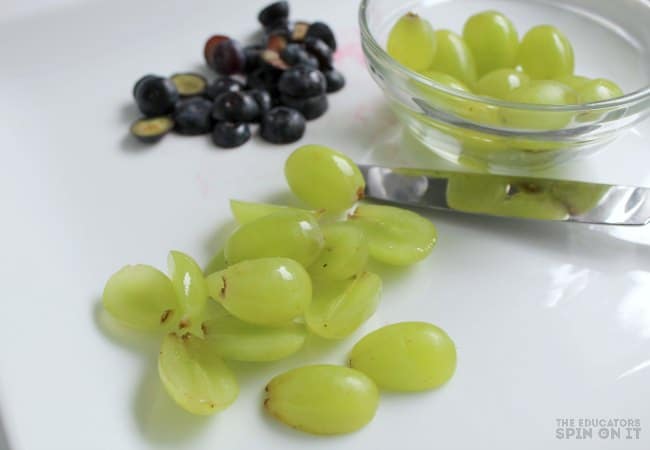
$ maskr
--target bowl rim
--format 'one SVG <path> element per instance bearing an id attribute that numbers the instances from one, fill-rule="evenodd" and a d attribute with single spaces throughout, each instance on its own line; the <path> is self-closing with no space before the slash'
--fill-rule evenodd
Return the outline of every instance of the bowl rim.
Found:
<path id="1" fill-rule="evenodd" d="M 367 54 L 368 50 L 373 53 L 373 57 L 379 59 L 393 70 L 428 87 L 465 100 L 477 102 L 495 107 L 519 110 L 535 111 L 574 112 L 572 113 L 597 111 L 603 109 L 626 107 L 645 100 L 650 100 L 650 85 L 616 98 L 598 102 L 576 105 L 549 105 L 514 103 L 503 100 L 461 91 L 444 85 L 430 79 L 404 66 L 391 57 L 385 49 L 378 43 L 369 27 L 367 15 L 370 3 L 376 0 L 362 0 L 359 7 L 358 15 L 363 51 Z"/>

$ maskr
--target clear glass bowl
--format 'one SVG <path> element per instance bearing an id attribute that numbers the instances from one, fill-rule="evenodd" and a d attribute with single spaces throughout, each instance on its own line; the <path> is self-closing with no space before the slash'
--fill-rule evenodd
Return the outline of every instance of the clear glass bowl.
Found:
<path id="1" fill-rule="evenodd" d="M 593 153 L 612 141 L 620 134 L 650 115 L 650 0 L 363 0 L 360 7 L 360 25 L 363 48 L 371 75 L 383 90 L 394 112 L 413 135 L 438 155 L 448 160 L 488 169 L 541 169 Z M 521 36 L 532 26 L 545 23 L 555 25 L 568 36 L 574 47 L 576 58 L 576 73 L 593 78 L 608 78 L 620 85 L 627 95 L 616 99 L 584 105 L 558 106 L 530 105 L 511 103 L 450 89 L 402 66 L 384 50 L 389 31 L 398 18 L 411 11 L 429 20 L 435 29 L 450 29 L 461 34 L 464 22 L 470 15 L 489 9 L 499 10 L 512 20 Z M 539 123 L 538 127 L 525 129 L 506 125 L 504 118 L 527 114 L 527 123 Z"/>

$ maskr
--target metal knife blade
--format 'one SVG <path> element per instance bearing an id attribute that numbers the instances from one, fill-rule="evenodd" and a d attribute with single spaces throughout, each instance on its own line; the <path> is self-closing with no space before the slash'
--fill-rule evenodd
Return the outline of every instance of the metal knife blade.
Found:
<path id="1" fill-rule="evenodd" d="M 466 213 L 504 217 L 585 223 L 591 224 L 640 226 L 650 223 L 650 188 L 603 184 L 540 178 L 401 168 L 389 168 L 371 165 L 359 165 L 366 181 L 365 198 L 406 206 L 455 211 Z"/>

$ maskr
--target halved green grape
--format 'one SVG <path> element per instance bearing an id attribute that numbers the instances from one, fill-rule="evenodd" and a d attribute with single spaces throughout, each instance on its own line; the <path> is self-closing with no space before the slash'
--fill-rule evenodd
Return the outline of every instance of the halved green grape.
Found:
<path id="1" fill-rule="evenodd" d="M 243 225 L 254 221 L 258 219 L 279 211 L 292 211 L 313 213 L 317 219 L 324 211 L 311 211 L 299 208 L 295 208 L 282 205 L 249 202 L 234 200 L 230 200 L 230 207 L 233 215 L 238 224 Z"/>
<path id="2" fill-rule="evenodd" d="M 188 335 L 181 337 L 172 333 L 165 337 L 162 344 L 158 360 L 158 369 L 160 378 L 167 392 L 178 405 L 190 413 L 198 415 L 209 415 L 224 409 L 234 402 L 239 392 L 238 384 L 234 375 L 221 359 L 213 353 L 204 340 Z"/>
<path id="3" fill-rule="evenodd" d="M 494 70 L 504 68 L 514 68 L 519 42 L 517 31 L 511 21 L 504 15 L 496 11 L 485 11 L 469 18 L 464 25 L 463 38 L 472 51 L 476 64 L 478 77 L 480 77 Z"/>
<path id="4" fill-rule="evenodd" d="M 597 206 L 600 202 L 604 195 L 608 192 L 608 188 L 605 186 L 590 184 L 580 184 L 573 182 L 565 182 L 557 181 L 552 184 L 550 191 L 552 196 L 563 204 L 570 214 L 575 215 L 580 215 L 588 212 Z"/>
<path id="5" fill-rule="evenodd" d="M 226 262 L 231 264 L 250 259 L 269 257 L 284 257 L 294 259 L 306 267 L 313 263 L 319 255 L 324 243 L 323 234 L 314 216 L 310 212 L 290 211 L 279 211 L 240 226 L 229 238 L 224 249 Z"/>
<path id="6" fill-rule="evenodd" d="M 420 71 L 429 68 L 433 62 L 437 47 L 435 34 L 429 22 L 415 14 L 411 12 L 405 15 L 398 20 L 390 31 L 387 44 L 387 53 L 401 64 L 414 71 Z"/>
<path id="7" fill-rule="evenodd" d="M 226 269 L 227 265 L 225 258 L 225 253 L 223 249 L 216 253 L 206 266 L 204 270 L 204 275 L 206 276 L 211 274 Z"/>
<path id="8" fill-rule="evenodd" d="M 368 245 L 366 237 L 358 227 L 344 222 L 339 222 L 321 226 L 325 242 L 324 247 L 316 261 L 308 267 L 308 271 L 312 277 L 333 280 L 346 280 L 359 273 L 365 268 L 368 258 Z"/>
<path id="9" fill-rule="evenodd" d="M 435 32 L 437 44 L 437 50 L 432 64 L 429 69 L 449 74 L 469 86 L 474 86 L 477 80 L 477 72 L 473 54 L 461 36 L 449 30 L 439 30 Z"/>
<path id="10" fill-rule="evenodd" d="M 571 44 L 567 37 L 557 28 L 549 25 L 540 25 L 530 29 L 522 39 L 517 56 L 517 62 L 532 79 L 541 80 L 555 79 L 564 76 L 574 74 L 574 52 Z"/>
<path id="11" fill-rule="evenodd" d="M 370 256 L 389 265 L 403 266 L 413 264 L 423 259 L 430 254 L 437 241 L 437 233 L 433 224 L 414 212 L 394 207 L 364 204 L 358 206 L 349 219 L 362 229 L 368 240 Z"/>
<path id="12" fill-rule="evenodd" d="M 530 79 L 525 73 L 519 72 L 513 69 L 509 69 L 505 68 L 496 70 L 488 73 L 479 80 L 476 86 L 476 92 L 479 94 L 499 99 L 507 99 L 511 92 L 516 89 L 529 83 Z"/>
<path id="13" fill-rule="evenodd" d="M 619 86 L 610 80 L 600 78 L 598 79 L 591 80 L 580 86 L 576 91 L 578 96 L 579 102 L 585 104 L 599 102 L 623 96 L 623 92 Z"/>
<path id="14" fill-rule="evenodd" d="M 234 316 L 246 322 L 262 325 L 283 325 L 303 314 L 311 301 L 312 289 L 310 277 L 302 266 L 296 261 L 286 258 L 262 258 L 237 263 L 220 272 L 209 275 L 206 280 L 210 297 L 217 301 Z"/>
<path id="15" fill-rule="evenodd" d="M 586 77 L 578 75 L 572 75 L 567 75 L 561 76 L 556 78 L 556 80 L 568 86 L 577 91 L 581 87 L 590 81 L 590 79 Z"/>
<path id="16" fill-rule="evenodd" d="M 307 336 L 307 332 L 304 326 L 296 324 L 290 324 L 280 327 L 273 327 L 254 325 L 245 322 L 229 314 L 223 314 L 204 323 L 205 339 L 207 344 L 214 353 L 227 360 L 254 362 L 264 362 L 273 361 L 285 358 L 298 351 L 303 345 Z"/>
<path id="17" fill-rule="evenodd" d="M 506 99 L 512 102 L 533 105 L 554 105 L 559 106 L 576 104 L 578 100 L 577 95 L 573 89 L 559 82 L 550 80 L 535 80 L 512 91 Z M 503 122 L 506 126 L 515 128 L 535 130 L 552 130 L 564 128 L 572 119 L 573 113 L 563 111 L 540 111 L 521 109 L 504 108 L 500 111 Z"/>
<path id="18" fill-rule="evenodd" d="M 306 324 L 313 333 L 327 339 L 343 339 L 352 333 L 370 317 L 374 314 L 379 301 L 382 285 L 380 277 L 370 272 L 364 272 L 349 280 L 339 281 L 314 281 L 313 290 L 313 299 L 305 315 Z"/>
<path id="19" fill-rule="evenodd" d="M 203 272 L 198 264 L 190 256 L 178 251 L 171 251 L 168 256 L 168 269 L 172 283 L 182 309 L 182 315 L 179 319 L 178 325 L 179 329 L 185 329 L 193 334 L 197 336 L 202 336 L 201 325 L 201 316 L 208 297 L 207 288 Z"/>
<path id="20" fill-rule="evenodd" d="M 363 197 L 365 186 L 365 180 L 355 163 L 343 153 L 324 146 L 316 145 L 306 145 L 297 149 L 290 155 L 285 164 L 285 176 L 293 193 L 304 202 L 315 208 L 321 208 L 331 212 L 339 212 L 348 209 L 358 200 Z"/>
<path id="21" fill-rule="evenodd" d="M 349 365 L 369 376 L 381 388 L 397 391 L 421 391 L 438 387 L 447 382 L 455 372 L 456 364 L 456 351 L 454 343 L 443 330 L 432 324 L 423 322 L 402 322 L 383 327 L 365 336 L 353 348 L 349 357 Z"/>
<path id="22" fill-rule="evenodd" d="M 378 407 L 379 395 L 376 385 L 372 380 L 359 371 L 345 367 L 330 365 L 313 365 L 294 369 L 274 377 L 265 388 L 267 397 L 264 402 L 265 409 L 273 416 L 283 423 L 296 429 L 310 433 L 326 435 L 348 433 L 360 429 L 372 420 Z"/>
<path id="23" fill-rule="evenodd" d="M 172 322 L 178 314 L 179 304 L 174 289 L 170 280 L 166 275 L 153 267 L 145 265 L 130 265 L 124 267 L 110 277 L 104 288 L 102 299 L 103 307 L 114 317 L 126 325 L 133 328 L 146 331 L 167 330 L 171 328 Z"/>

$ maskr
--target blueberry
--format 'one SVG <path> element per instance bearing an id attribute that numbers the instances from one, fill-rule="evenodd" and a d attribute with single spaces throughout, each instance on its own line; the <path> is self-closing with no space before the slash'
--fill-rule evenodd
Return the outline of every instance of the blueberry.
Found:
<path id="1" fill-rule="evenodd" d="M 270 93 L 272 97 L 278 95 L 277 87 L 277 83 L 282 72 L 280 71 L 271 70 L 265 66 L 250 74 L 247 79 L 247 84 L 249 88 L 266 90 Z"/>
<path id="2" fill-rule="evenodd" d="M 230 75 L 236 73 L 240 73 L 244 72 L 246 61 L 245 53 L 242 46 L 236 41 L 232 39 L 220 41 L 214 48 L 211 57 L 213 63 L 211 67 L 219 73 L 226 75 Z"/>
<path id="3" fill-rule="evenodd" d="M 222 148 L 233 148 L 241 146 L 249 140 L 251 136 L 250 128 L 247 123 L 218 122 L 213 129 L 212 137 L 214 144 Z"/>
<path id="4" fill-rule="evenodd" d="M 260 116 L 262 116 L 268 112 L 272 107 L 273 103 L 272 98 L 270 94 L 267 90 L 259 89 L 256 89 L 249 91 L 249 95 L 255 100 L 259 108 Z"/>
<path id="5" fill-rule="evenodd" d="M 146 81 L 152 79 L 159 78 L 161 77 L 151 74 L 147 74 L 138 80 L 135 84 L 133 88 L 133 93 L 134 99 L 136 96 L 136 92 L 139 86 Z"/>
<path id="6" fill-rule="evenodd" d="M 306 33 L 306 38 L 315 38 L 320 39 L 327 44 L 332 51 L 335 51 L 337 48 L 337 44 L 335 36 L 333 32 L 330 27 L 326 24 L 322 22 L 313 22 L 309 27 Z"/>
<path id="7" fill-rule="evenodd" d="M 322 40 L 318 38 L 312 37 L 306 37 L 304 42 L 306 50 L 311 54 L 315 56 L 319 63 L 320 68 L 324 70 L 331 69 L 332 67 L 333 53 L 331 48 Z"/>
<path id="8" fill-rule="evenodd" d="M 138 107 L 143 114 L 148 117 L 165 115 L 170 113 L 174 110 L 174 106 L 179 98 L 178 90 L 172 81 L 166 78 L 158 77 L 149 77 L 142 80 L 136 85 L 135 96 L 136 102 Z"/>
<path id="9" fill-rule="evenodd" d="M 213 121 L 211 115 L 213 106 L 212 102 L 204 98 L 198 97 L 192 97 L 178 102 L 173 117 L 175 125 L 175 131 L 184 135 L 197 135 L 209 133 L 213 125 Z"/>
<path id="10" fill-rule="evenodd" d="M 300 139 L 304 134 L 306 126 L 306 122 L 301 113 L 296 110 L 285 107 L 277 107 L 272 109 L 263 117 L 260 129 L 261 137 L 269 142 L 277 144 L 286 144 L 294 142 Z"/>
<path id="11" fill-rule="evenodd" d="M 260 45 L 252 45 L 243 48 L 245 58 L 245 72 L 249 73 L 255 70 L 261 66 L 261 55 L 264 47 Z"/>
<path id="12" fill-rule="evenodd" d="M 345 79 L 342 73 L 334 69 L 331 69 L 324 72 L 325 80 L 326 78 L 327 88 L 326 93 L 333 93 L 338 91 L 342 89 L 345 85 Z"/>
<path id="13" fill-rule="evenodd" d="M 217 121 L 244 122 L 251 122 L 257 119 L 259 115 L 259 107 L 256 101 L 249 94 L 242 92 L 225 92 L 215 99 L 212 115 Z"/>
<path id="14" fill-rule="evenodd" d="M 206 89 L 206 96 L 213 100 L 217 98 L 220 95 L 226 92 L 231 92 L 242 91 L 244 87 L 243 83 L 235 79 L 228 77 L 224 77 L 215 79 Z"/>
<path id="15" fill-rule="evenodd" d="M 281 59 L 287 64 L 291 66 L 301 64 L 318 69 L 319 65 L 318 60 L 307 52 L 302 45 L 295 43 L 289 43 L 280 53 Z"/>
<path id="16" fill-rule="evenodd" d="M 306 98 L 296 98 L 282 93 L 280 100 L 282 104 L 298 111 L 304 116 L 306 120 L 313 120 L 323 115 L 328 109 L 328 100 L 326 94 L 323 94 Z"/>
<path id="17" fill-rule="evenodd" d="M 322 72 L 309 66 L 301 65 L 297 65 L 285 71 L 281 76 L 278 82 L 278 88 L 280 93 L 299 98 L 311 97 L 322 94 L 326 92 L 326 79 Z"/>
<path id="18" fill-rule="evenodd" d="M 265 28 L 277 21 L 282 20 L 288 20 L 290 10 L 289 5 L 287 1 L 279 1 L 269 5 L 260 11 L 258 15 L 258 20 Z"/>

